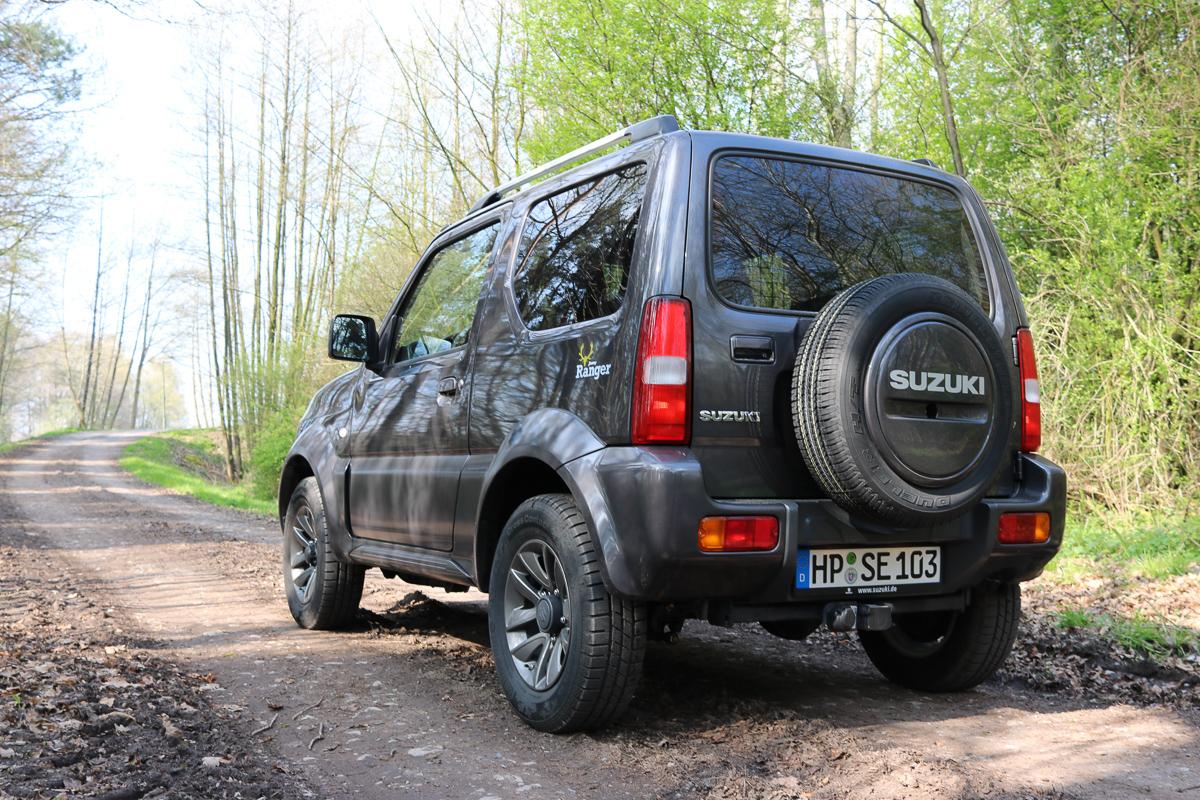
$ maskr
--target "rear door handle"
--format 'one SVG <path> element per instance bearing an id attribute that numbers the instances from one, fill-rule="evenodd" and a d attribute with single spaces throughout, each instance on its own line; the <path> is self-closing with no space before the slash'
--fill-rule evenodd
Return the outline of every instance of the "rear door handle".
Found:
<path id="1" fill-rule="evenodd" d="M 438 388 L 439 395 L 450 397 L 456 395 L 460 386 L 460 382 L 458 378 L 452 376 L 443 378 L 439 381 Z"/>
<path id="2" fill-rule="evenodd" d="M 741 335 L 732 335 L 730 341 L 730 351 L 732 360 L 738 362 L 768 364 L 775 362 L 775 347 L 774 338 L 767 336 Z"/>

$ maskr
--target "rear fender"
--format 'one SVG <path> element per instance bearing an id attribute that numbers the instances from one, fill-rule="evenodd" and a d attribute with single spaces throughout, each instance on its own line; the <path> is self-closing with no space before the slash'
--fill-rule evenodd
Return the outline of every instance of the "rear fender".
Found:
<path id="1" fill-rule="evenodd" d="M 605 444 L 580 417 L 561 409 L 544 408 L 527 415 L 511 430 L 498 450 L 483 478 L 479 502 L 475 512 L 476 532 L 473 550 L 476 585 L 486 591 L 492 555 L 507 516 L 518 497 L 522 500 L 547 489 L 548 480 L 540 479 L 529 485 L 512 485 L 513 471 L 529 471 L 544 476 L 551 472 L 557 475 L 554 488 L 560 490 L 564 484 L 591 524 L 592 516 L 588 510 L 589 503 L 603 502 L 603 498 L 582 490 L 562 465 L 605 448 Z"/>

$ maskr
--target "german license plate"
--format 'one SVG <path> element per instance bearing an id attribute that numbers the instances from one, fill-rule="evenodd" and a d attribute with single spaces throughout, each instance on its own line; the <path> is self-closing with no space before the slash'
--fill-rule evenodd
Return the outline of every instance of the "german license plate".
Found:
<path id="1" fill-rule="evenodd" d="M 902 585 L 939 583 L 941 578 L 941 548 L 936 546 L 827 549 L 800 549 L 798 553 L 795 580 L 796 589 L 845 588 L 855 590 L 864 590 L 868 593 L 883 593 Z"/>

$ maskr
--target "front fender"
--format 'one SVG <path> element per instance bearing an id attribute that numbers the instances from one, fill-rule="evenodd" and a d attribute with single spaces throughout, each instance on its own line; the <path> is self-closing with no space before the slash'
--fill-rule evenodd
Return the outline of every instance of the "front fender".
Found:
<path id="1" fill-rule="evenodd" d="M 282 525 L 294 486 L 309 472 L 316 478 L 325 509 L 326 523 L 331 547 L 339 558 L 344 558 L 349 550 L 349 531 L 347 525 L 346 486 L 350 461 L 340 455 L 334 437 L 338 436 L 336 425 L 332 428 L 319 424 L 312 424 L 303 429 L 298 435 L 284 462 L 279 489 L 279 518 Z"/>

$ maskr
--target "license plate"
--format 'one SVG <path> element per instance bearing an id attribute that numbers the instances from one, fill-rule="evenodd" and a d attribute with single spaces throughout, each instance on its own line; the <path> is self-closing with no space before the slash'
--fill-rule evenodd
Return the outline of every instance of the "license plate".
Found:
<path id="1" fill-rule="evenodd" d="M 799 589 L 845 588 L 849 590 L 863 590 L 867 593 L 884 593 L 902 585 L 939 583 L 941 576 L 941 549 L 936 546 L 914 547 L 827 549 L 799 549 L 794 586 Z"/>

